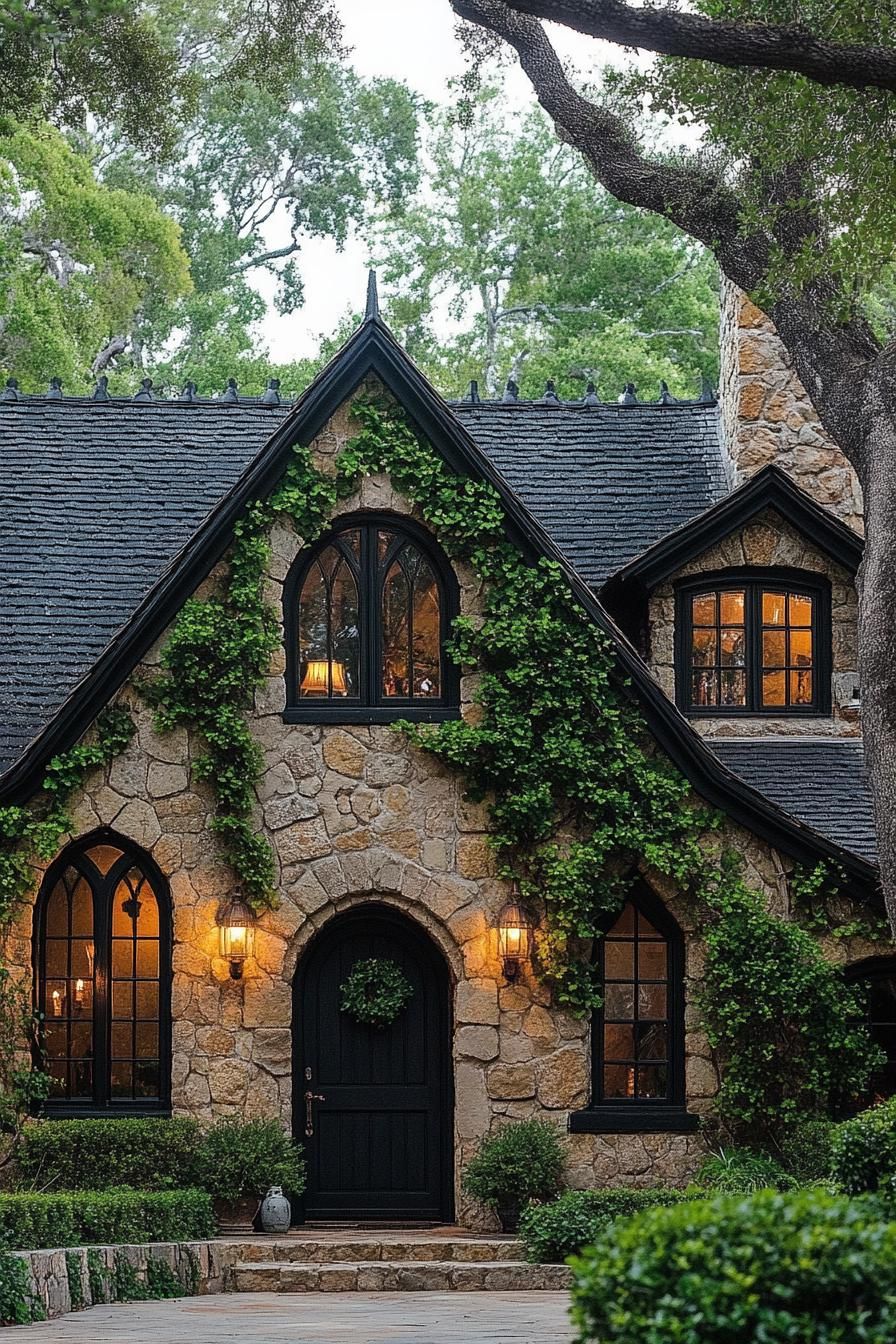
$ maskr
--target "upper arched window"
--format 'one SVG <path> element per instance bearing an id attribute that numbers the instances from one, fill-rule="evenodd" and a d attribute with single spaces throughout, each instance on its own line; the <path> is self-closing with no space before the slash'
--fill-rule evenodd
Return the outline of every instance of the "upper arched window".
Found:
<path id="1" fill-rule="evenodd" d="M 677 691 L 679 707 L 694 715 L 766 714 L 778 715 L 817 714 L 830 711 L 830 588 L 816 576 L 793 571 L 744 570 L 692 578 L 677 586 Z"/>
<path id="2" fill-rule="evenodd" d="M 289 716 L 332 719 L 408 717 L 435 718 L 458 703 L 457 669 L 445 656 L 444 643 L 457 610 L 457 587 L 452 572 L 425 532 L 415 525 L 392 517 L 366 515 L 346 520 L 310 552 L 300 556 L 286 586 L 287 671 Z"/>
<path id="3" fill-rule="evenodd" d="M 111 832 L 71 845 L 48 871 L 38 899 L 35 932 L 36 997 L 41 1024 L 42 1065 L 52 1080 L 48 1109 L 90 1112 L 99 1108 L 135 1112 L 167 1108 L 170 1071 L 170 905 L 163 880 L 152 862 Z"/>

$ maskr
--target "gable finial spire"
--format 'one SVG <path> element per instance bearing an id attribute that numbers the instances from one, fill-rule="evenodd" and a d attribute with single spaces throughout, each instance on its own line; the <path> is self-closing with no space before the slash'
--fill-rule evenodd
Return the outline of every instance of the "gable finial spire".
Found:
<path id="1" fill-rule="evenodd" d="M 379 306 L 377 280 L 377 275 L 375 269 L 369 269 L 368 276 L 365 317 L 365 321 L 370 321 L 379 317 Z"/>

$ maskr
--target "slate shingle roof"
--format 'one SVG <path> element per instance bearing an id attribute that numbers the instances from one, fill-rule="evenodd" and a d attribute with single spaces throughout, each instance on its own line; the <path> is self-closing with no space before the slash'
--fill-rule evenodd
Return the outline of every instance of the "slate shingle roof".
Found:
<path id="1" fill-rule="evenodd" d="M 694 518 L 729 492 L 720 440 L 718 411 L 712 404 L 607 406 L 588 407 L 466 403 L 451 407 L 457 417 L 586 581 L 596 589 L 617 570 L 671 530 Z"/>
<path id="2" fill-rule="evenodd" d="M 0 405 L 0 768 L 7 768 L 56 711 L 202 521 L 237 479 L 280 421 L 284 412 L 248 406 L 205 406 L 29 399 Z"/>
<path id="3" fill-rule="evenodd" d="M 728 768 L 787 812 L 861 857 L 876 863 L 876 846 L 871 797 L 864 766 L 862 742 L 858 740 L 827 737 L 764 737 L 751 739 L 707 739 L 708 744 Z"/>
<path id="4" fill-rule="evenodd" d="M 26 399 L 0 403 L 0 770 L 7 768 L 55 712 L 210 511 L 235 482 L 281 422 L 288 408 L 244 404 Z M 545 407 L 523 403 L 507 407 L 488 403 L 452 407 L 457 416 L 588 581 L 595 584 L 671 526 L 702 510 L 724 490 L 716 411 L 712 406 Z"/>

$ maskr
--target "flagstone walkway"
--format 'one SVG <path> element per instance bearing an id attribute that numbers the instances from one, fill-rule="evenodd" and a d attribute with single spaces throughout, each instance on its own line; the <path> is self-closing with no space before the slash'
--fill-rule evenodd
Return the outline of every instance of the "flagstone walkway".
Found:
<path id="1" fill-rule="evenodd" d="M 568 1294 L 548 1292 L 456 1292 L 223 1294 L 181 1300 L 102 1306 L 56 1320 L 10 1331 L 9 1344 L 197 1344 L 458 1344 L 571 1344 L 573 1336 L 568 1320 Z"/>

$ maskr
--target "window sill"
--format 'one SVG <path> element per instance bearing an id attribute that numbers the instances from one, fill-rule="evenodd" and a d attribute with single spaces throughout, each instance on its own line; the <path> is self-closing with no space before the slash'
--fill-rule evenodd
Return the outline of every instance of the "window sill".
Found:
<path id="1" fill-rule="evenodd" d="M 568 1127 L 570 1133 L 693 1133 L 700 1127 L 700 1117 L 689 1113 L 684 1106 L 633 1106 L 604 1106 L 590 1108 L 570 1113 Z"/>
<path id="2" fill-rule="evenodd" d="M 304 707 L 291 706 L 285 709 L 282 716 L 284 723 L 369 724 L 390 724 L 403 720 L 426 723 L 437 723 L 460 719 L 461 715 L 459 707 L 434 706 L 428 707 L 407 705 L 364 707 L 343 707 L 335 704 Z"/>
<path id="3" fill-rule="evenodd" d="M 37 1114 L 46 1119 L 113 1119 L 119 1117 L 154 1117 L 171 1118 L 171 1104 L 149 1100 L 144 1102 L 134 1101 L 125 1101 L 114 1103 L 103 1103 L 64 1101 L 46 1101 L 37 1110 Z"/>

